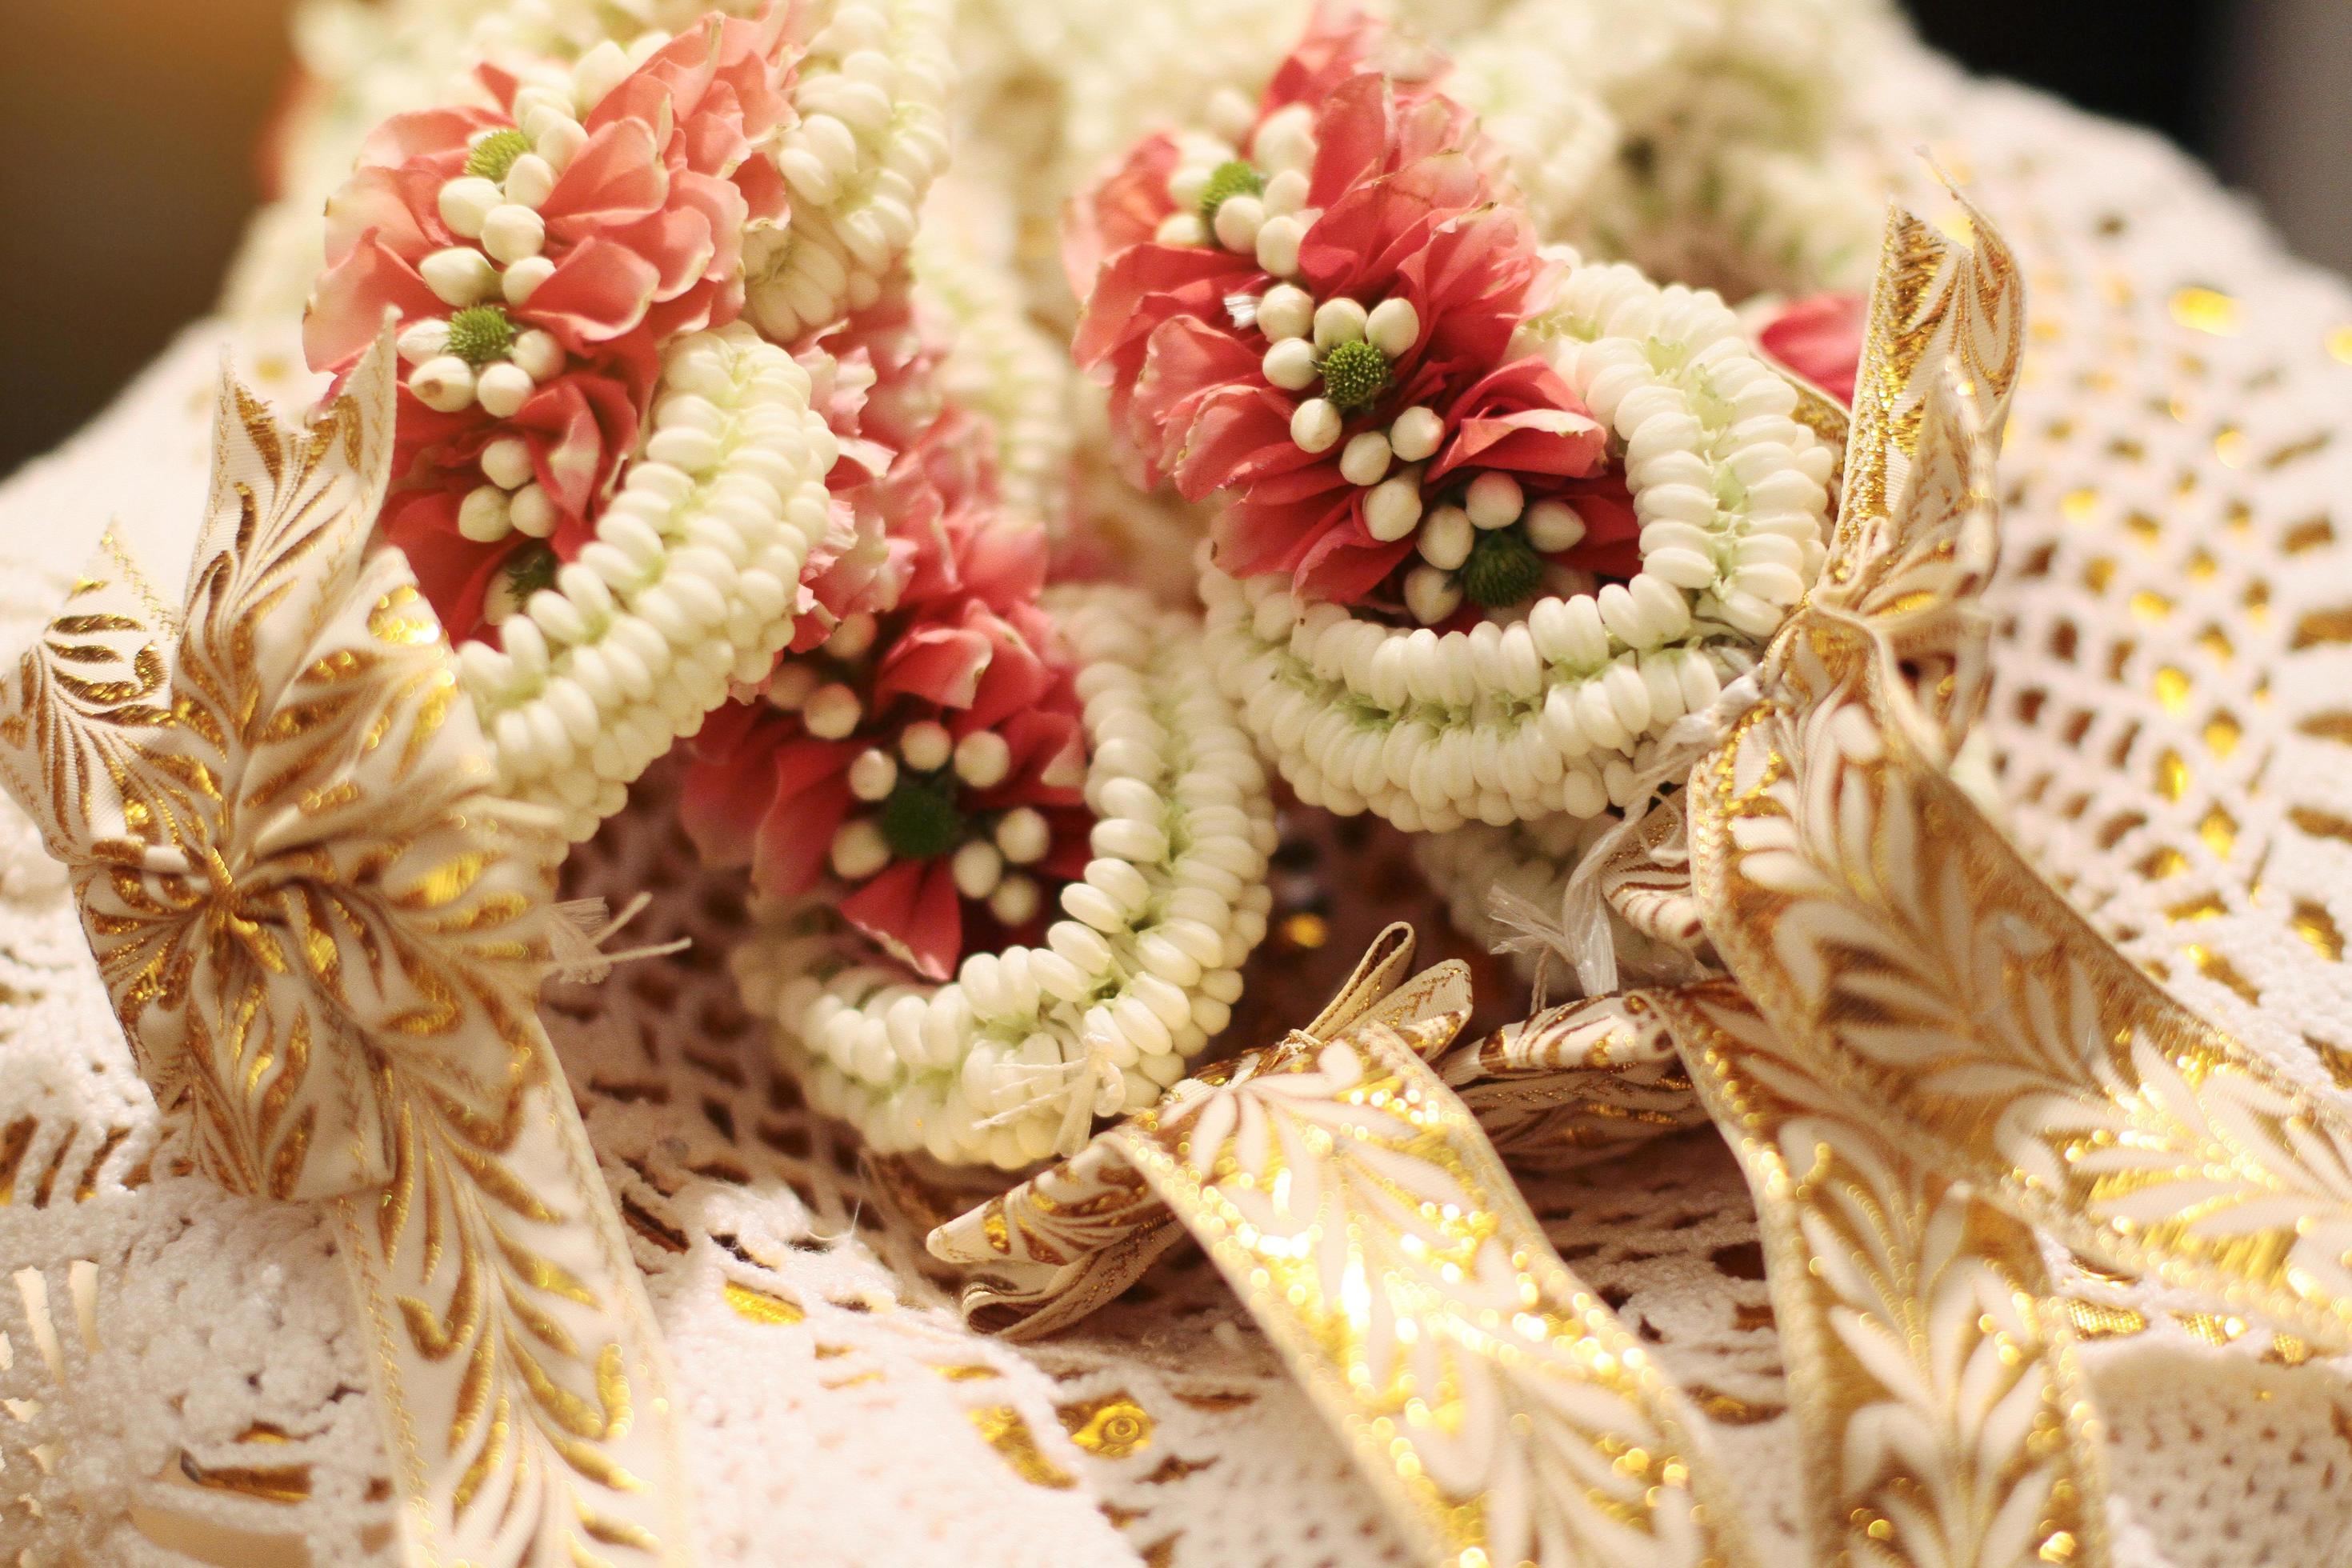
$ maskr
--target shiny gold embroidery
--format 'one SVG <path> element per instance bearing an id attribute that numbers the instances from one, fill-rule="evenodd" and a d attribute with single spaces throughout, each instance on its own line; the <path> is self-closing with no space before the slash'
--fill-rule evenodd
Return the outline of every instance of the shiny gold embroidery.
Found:
<path id="1" fill-rule="evenodd" d="M 688 1561 L 682 1491 L 649 1314 L 533 1002 L 551 963 L 551 885 L 562 842 L 542 815 L 502 802 L 471 708 L 457 700 L 451 654 L 396 552 L 367 551 L 390 460 L 396 361 L 384 345 L 307 430 L 287 430 L 232 377 L 222 391 L 210 508 L 183 614 L 172 616 L 113 545 L 19 669 L 0 718 L 0 773 L 70 870 L 97 964 L 161 1105 L 188 1127 L 197 1166 L 234 1193 L 337 1203 L 373 1340 L 411 1556 L 419 1563 L 650 1564 Z"/>
<path id="2" fill-rule="evenodd" d="M 1082 1155 L 933 1235 L 933 1252 L 984 1272 L 968 1303 L 1008 1312 L 1021 1328 L 1073 1316 L 1055 1290 L 1096 1291 L 1102 1277 L 1081 1258 L 1008 1280 L 1003 1240 L 1029 1229 L 1035 1195 L 1110 1187 L 1109 1171 L 1139 1173 L 1145 1191 L 1113 1206 L 1117 1226 L 1087 1238 L 1099 1254 L 1181 1226 L 1202 1244 L 1432 1560 L 1457 1565 L 1624 1559 L 1665 1564 L 1748 1562 L 1731 1508 L 1686 1409 L 1632 1333 L 1558 1259 L 1468 1113 L 1427 1065 L 1468 1018 L 1467 973 L 1448 964 L 1399 984 L 1412 954 L 1410 933 L 1393 927 L 1314 1026 L 1175 1089 L 1160 1105 L 1099 1136 Z"/>
<path id="3" fill-rule="evenodd" d="M 1706 1101 L 1742 1162 L 1758 1199 L 1778 1324 L 1799 1422 L 1815 1551 L 1823 1562 L 1929 1563 L 2104 1561 L 2105 1552 L 2095 1420 L 2032 1232 L 1875 1129 L 1869 1109 L 1813 1077 L 1805 1056 L 1777 1038 L 1731 984 L 1719 983 L 1653 997 L 1694 1059 Z"/>

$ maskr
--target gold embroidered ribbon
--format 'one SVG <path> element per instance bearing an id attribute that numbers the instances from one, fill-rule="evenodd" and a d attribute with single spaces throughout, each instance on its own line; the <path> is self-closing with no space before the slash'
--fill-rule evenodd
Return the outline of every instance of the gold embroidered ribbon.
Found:
<path id="1" fill-rule="evenodd" d="M 932 1252 L 971 1271 L 965 1305 L 975 1321 L 1026 1337 L 1067 1322 L 1116 1294 L 1185 1233 L 1198 1237 L 1431 1561 L 1469 1568 L 1521 1563 L 1738 1564 L 1749 1562 L 1728 1495 L 1690 1411 L 1634 1337 L 1557 1257 L 1473 1119 L 1428 1066 L 1469 1017 L 1467 971 L 1447 963 L 1400 985 L 1413 948 L 1409 930 L 1385 933 L 1331 1007 L 1308 1026 L 1179 1085 L 1161 1104 L 1098 1136 L 1085 1152 L 933 1233 Z"/>
<path id="2" fill-rule="evenodd" d="M 184 611 L 163 605 L 111 540 L 0 700 L 0 775 L 70 872 L 93 954 L 145 1075 L 199 1169 L 235 1194 L 334 1204 L 380 1379 L 378 1394 L 410 1563 L 472 1567 L 684 1564 L 693 1560 L 685 1492 L 656 1326 L 535 1003 L 562 919 L 551 900 L 563 839 L 540 814 L 505 802 L 446 639 L 396 551 L 367 551 L 391 462 L 397 359 L 384 343 L 308 429 L 285 429 L 233 375 L 223 378 L 210 504 Z"/>
<path id="3" fill-rule="evenodd" d="M 1346 1041 L 1351 1058 L 1328 1065 L 1297 1036 L 1097 1141 L 1091 1184 L 1065 1166 L 935 1235 L 934 1251 L 975 1271 L 966 1301 L 981 1321 L 1033 1332 L 1091 1309 L 1186 1230 L 1202 1239 L 1406 1519 L 1446 1563 L 1636 1561 L 1596 1530 L 1609 1507 L 1574 1466 L 1546 1469 L 1529 1431 L 1453 1394 L 1506 1372 L 1517 1345 L 1455 1340 L 1478 1373 L 1421 1387 L 1424 1418 L 1487 1445 L 1487 1476 L 1538 1476 L 1550 1495 L 1528 1516 L 1569 1521 L 1539 1537 L 1453 1531 L 1478 1497 L 1399 1486 L 1431 1472 L 1417 1431 L 1381 1410 L 1354 1314 L 1328 1312 L 1335 1277 L 1343 1300 L 1398 1307 L 1402 1280 L 1432 1287 L 1386 1332 L 1437 1335 L 1481 1300 L 1477 1276 L 1437 1286 L 1412 1181 L 1381 1166 L 1387 1203 L 1330 1207 L 1355 1169 L 1398 1148 L 1349 1124 L 1375 1091 L 1446 1130 L 1443 1169 L 1466 1230 L 1508 1237 L 1535 1303 L 1565 1271 L 1516 1227 L 1516 1196 L 1480 1178 L 1494 1159 L 1465 1103 L 1516 1158 L 1572 1162 L 1709 1115 L 1734 1145 L 1756 1196 L 1804 1462 L 1811 1560 L 1827 1564 L 2104 1563 L 2108 1556 L 2096 1422 L 2042 1259 L 2042 1237 L 2334 1348 L 2352 1344 L 2352 1121 L 2168 997 L 2037 878 L 1948 773 L 1988 687 L 1987 617 L 1977 601 L 1997 557 L 1993 456 L 2023 345 L 2023 291 L 2011 254 L 1965 205 L 1958 244 L 1908 213 L 1892 214 L 1853 414 L 1811 399 L 1812 422 L 1844 446 L 1839 527 L 1822 580 L 1756 672 L 1759 698 L 1598 879 L 1613 910 L 1636 930 L 1664 931 L 1654 906 L 1693 910 L 1728 979 L 1582 1000 L 1456 1052 L 1442 1065 L 1460 1100 L 1422 1076 L 1414 1052 Z M 1670 1388 L 1615 1389 L 1672 1438 L 1696 1500 L 1719 1486 Z M 1623 1331 L 1596 1302 L 1546 1330 L 1570 1358 L 1614 1356 Z M 1701 1500 L 1707 1552 L 1738 1557 L 1732 1521 Z M 1686 878 L 1648 853 L 1687 834 Z M 1280 1139 L 1243 1126 L 1324 1128 L 1326 1140 Z"/>

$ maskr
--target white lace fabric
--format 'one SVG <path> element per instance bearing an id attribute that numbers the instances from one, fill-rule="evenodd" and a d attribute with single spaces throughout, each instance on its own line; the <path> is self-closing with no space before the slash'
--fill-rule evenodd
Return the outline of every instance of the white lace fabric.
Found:
<path id="1" fill-rule="evenodd" d="M 1938 205 L 1906 150 L 1924 141 L 2002 227 L 2028 268 L 2033 339 L 2002 465 L 2009 505 L 1990 745 L 2012 830 L 2095 922 L 2182 996 L 2327 1095 L 2352 1075 L 2352 543 L 2333 514 L 2352 489 L 2352 290 L 2282 256 L 2261 226 L 2161 143 L 1902 51 L 1875 74 L 1869 142 L 1914 201 Z M 711 1563 L 1198 1564 L 1274 1568 L 1409 1562 L 1369 1491 L 1208 1265 L 1185 1247 L 1077 1331 L 1020 1350 L 966 1331 L 919 1246 L 944 1197 L 908 1166 L 875 1163 L 803 1106 L 734 999 L 721 957 L 742 916 L 736 885 L 693 870 L 657 776 L 572 867 L 575 896 L 654 894 L 631 942 L 694 938 L 691 951 L 551 994 L 546 1011 L 668 1338 Z M 329 1227 L 305 1209 L 229 1198 L 181 1170 L 111 1017 L 58 879 L 12 812 L 0 845 L 0 1561 L 353 1564 L 389 1561 L 391 1490 Z M 2345 1371 L 2283 1341 L 2060 1259 L 2107 1433 L 2118 1562 L 2140 1568 L 2352 1563 L 2352 1518 L 2336 1500 L 2352 1455 Z M 1525 1185 L 1555 1245 L 1698 1402 L 1772 1562 L 1801 1563 L 1793 1448 L 1753 1214 L 1728 1152 L 1704 1128 Z M 86 436 L 0 489 L 0 622 L 21 642 L 110 520 L 170 576 L 202 502 L 205 406 L 223 331 L 199 327 Z M 1302 1017 L 1383 919 L 1440 920 L 1385 829 L 1323 826 L 1278 870 L 1276 922 L 1235 1038 Z"/>

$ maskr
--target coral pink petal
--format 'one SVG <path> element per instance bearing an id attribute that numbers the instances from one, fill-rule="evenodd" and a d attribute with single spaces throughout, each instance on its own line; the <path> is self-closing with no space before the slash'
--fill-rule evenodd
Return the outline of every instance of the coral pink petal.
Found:
<path id="1" fill-rule="evenodd" d="M 481 629 L 483 603 L 497 568 L 512 549 L 509 543 L 483 544 L 466 539 L 456 527 L 460 497 L 455 490 L 439 489 L 394 497 L 387 504 L 383 525 L 384 538 L 403 552 L 425 597 L 434 607 L 453 643 L 474 638 Z"/>
<path id="2" fill-rule="evenodd" d="M 621 120 L 596 132 L 569 164 L 540 210 L 551 237 L 572 243 L 625 226 L 661 209 L 668 195 L 669 178 L 650 127 L 634 120 Z"/>
<path id="3" fill-rule="evenodd" d="M 362 167 L 330 197 L 326 208 L 326 256 L 331 266 L 342 263 L 362 241 L 373 235 L 385 248 L 406 258 L 418 259 L 431 248 L 410 202 L 408 189 L 397 168 Z"/>
<path id="4" fill-rule="evenodd" d="M 1769 355 L 1849 405 L 1853 397 L 1867 311 L 1867 299 L 1858 294 L 1825 293 L 1793 301 L 1775 315 L 1758 334 L 1760 345 Z"/>
<path id="5" fill-rule="evenodd" d="M 1262 385 L 1238 385 L 1219 391 L 1206 399 L 1185 432 L 1185 445 L 1172 473 L 1179 489 L 1188 500 L 1199 500 L 1218 490 L 1321 461 L 1336 461 L 1333 453 L 1318 457 L 1305 452 L 1289 438 L 1291 406 L 1283 395 Z"/>
<path id="6" fill-rule="evenodd" d="M 1308 206 L 1327 209 L 1378 167 L 1390 141 L 1393 105 L 1387 81 L 1375 73 L 1355 75 L 1340 83 L 1323 104 L 1317 121 L 1317 152 L 1309 180 Z"/>
<path id="7" fill-rule="evenodd" d="M 525 313 L 531 323 L 548 329 L 571 353 L 586 356 L 598 345 L 634 331 L 644 320 L 656 297 L 662 279 L 654 264 L 629 248 L 600 237 L 579 243 L 557 266 L 551 276 L 531 295 Z"/>
<path id="8" fill-rule="evenodd" d="M 562 512 L 583 517 L 622 453 L 635 448 L 636 419 L 635 405 L 625 390 L 606 379 L 576 374 L 541 388 L 510 422 L 530 440 L 537 479 Z"/>
<path id="9" fill-rule="evenodd" d="M 1065 209 L 1061 253 L 1065 273 L 1074 295 L 1083 300 L 1092 293 L 1103 263 L 1111 256 L 1150 238 L 1173 208 L 1167 184 L 1178 163 L 1179 153 L 1174 138 L 1164 132 L 1147 136 L 1099 184 L 1072 198 Z"/>
<path id="10" fill-rule="evenodd" d="M 1414 550 L 1412 537 L 1385 543 L 1357 536 L 1354 529 L 1335 527 L 1328 531 L 1296 568 L 1301 585 L 1308 595 L 1343 604 L 1357 603 L 1385 580 Z"/>
<path id="11" fill-rule="evenodd" d="M 1168 246 L 1154 242 L 1134 246 L 1109 258 L 1087 301 L 1072 346 L 1073 358 L 1081 369 L 1095 370 L 1126 339 L 1145 334 L 1155 322 L 1153 313 L 1143 311 L 1144 302 L 1152 296 L 1217 280 L 1229 280 L 1234 287 L 1215 289 L 1215 296 L 1240 290 L 1256 274 L 1230 253 L 1217 247 Z"/>
<path id="12" fill-rule="evenodd" d="M 770 803 L 758 821 L 751 855 L 755 887 L 779 899 L 797 897 L 814 887 L 824 872 L 834 836 L 855 802 L 845 776 L 857 748 L 854 743 L 820 742 L 801 735 L 779 746 L 773 757 Z"/>
<path id="13" fill-rule="evenodd" d="M 482 131 L 511 128 L 511 118 L 502 113 L 477 107 L 450 107 L 400 113 L 381 123 L 362 142 L 356 160 L 361 165 L 394 166 L 420 158 L 454 156 L 462 161 L 472 137 Z"/>
<path id="14" fill-rule="evenodd" d="M 965 626 L 936 624 L 915 627 L 903 635 L 880 661 L 874 686 L 877 705 L 895 696 L 910 696 L 939 706 L 960 709 L 971 706 L 996 649 L 984 631 Z"/>
<path id="15" fill-rule="evenodd" d="M 315 371 L 341 370 L 376 342 L 383 329 L 388 310 L 404 320 L 439 314 L 446 309 L 412 267 L 371 234 L 362 237 L 341 261 L 329 269 L 317 285 L 303 323 L 304 357 Z"/>
<path id="16" fill-rule="evenodd" d="M 919 862 L 898 861 L 841 902 L 843 917 L 925 978 L 943 982 L 952 973 L 961 948 L 961 902 L 945 858 Z"/>
<path id="17" fill-rule="evenodd" d="M 1467 464 L 1519 473 L 1570 478 L 1590 475 L 1603 458 L 1604 431 L 1586 415 L 1556 408 L 1538 408 L 1465 419 L 1441 462 L 1428 472 L 1433 481 Z"/>

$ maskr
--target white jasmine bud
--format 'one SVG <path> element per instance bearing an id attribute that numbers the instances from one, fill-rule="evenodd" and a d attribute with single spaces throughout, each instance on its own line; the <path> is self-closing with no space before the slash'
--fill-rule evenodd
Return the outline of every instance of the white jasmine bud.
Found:
<path id="1" fill-rule="evenodd" d="M 1276 171 L 1306 171 L 1312 163 L 1316 149 L 1313 109 L 1306 103 L 1294 103 L 1276 111 L 1258 126 L 1249 147 L 1255 163 Z"/>
<path id="2" fill-rule="evenodd" d="M 1179 165 L 1170 176 L 1167 188 L 1171 203 L 1181 211 L 1192 211 L 1198 208 L 1205 193 L 1214 164 L 1210 163 L 1192 162 Z"/>
<path id="3" fill-rule="evenodd" d="M 989 900 L 989 910 L 998 921 L 1010 928 L 1018 928 L 1025 925 L 1036 917 L 1042 904 L 1042 894 L 1035 881 L 1027 876 L 1013 875 L 1003 878 Z"/>
<path id="4" fill-rule="evenodd" d="M 1373 487 L 1366 503 L 1366 525 L 1375 539 L 1384 542 L 1401 540 L 1412 532 L 1422 518 L 1423 509 L 1418 475 L 1410 471 L 1386 479 Z"/>
<path id="5" fill-rule="evenodd" d="M 1401 358 L 1410 352 L 1418 341 L 1420 325 L 1417 310 L 1407 299 L 1397 297 L 1383 300 L 1369 313 L 1364 335 L 1391 361 Z"/>
<path id="6" fill-rule="evenodd" d="M 1491 470 L 1481 474 L 1470 484 L 1465 500 L 1465 508 L 1473 523 L 1480 529 L 1489 530 L 1506 527 L 1517 520 L 1524 506 L 1522 491 L 1517 481 L 1507 473 Z"/>
<path id="7" fill-rule="evenodd" d="M 1007 860 L 1015 865 L 1032 865 L 1044 858 L 1051 847 L 1050 826 L 1041 813 L 1031 807 L 1022 806 L 1006 813 L 998 822 L 994 836 L 996 843 Z"/>
<path id="8" fill-rule="evenodd" d="M 451 331 L 450 322 L 445 319 L 433 318 L 416 321 L 404 328 L 397 340 L 397 349 L 403 360 L 413 366 L 422 364 L 438 357 L 446 352 Z"/>
<path id="9" fill-rule="evenodd" d="M 1282 214 L 1266 217 L 1257 229 L 1255 241 L 1255 254 L 1259 266 L 1270 275 L 1287 278 L 1297 272 L 1306 226 L 1297 216 Z"/>
<path id="10" fill-rule="evenodd" d="M 537 255 L 545 247 L 545 222 L 533 208 L 509 202 L 492 210 L 484 221 L 481 235 L 483 248 L 499 263 L 514 263 Z"/>
<path id="11" fill-rule="evenodd" d="M 977 900 L 988 898 L 997 890 L 1003 876 L 1004 863 L 1001 852 L 992 845 L 983 840 L 972 840 L 964 844 L 955 852 L 950 863 L 951 875 L 959 892 L 965 898 Z"/>
<path id="12" fill-rule="evenodd" d="M 607 39 L 583 54 L 573 67 L 572 96 L 575 110 L 583 115 L 596 107 L 631 71 L 626 54 L 617 43 Z"/>
<path id="13" fill-rule="evenodd" d="M 854 732 L 863 715 L 862 704 L 855 692 L 845 685 L 836 682 L 821 686 L 809 695 L 803 708 L 803 721 L 809 733 L 820 739 L 834 740 L 843 739 Z"/>
<path id="14" fill-rule="evenodd" d="M 1268 289 L 1260 300 L 1255 317 L 1258 327 L 1270 342 L 1307 338 L 1312 329 L 1316 304 L 1310 295 L 1295 285 L 1285 283 Z"/>
<path id="15" fill-rule="evenodd" d="M 536 153 L 560 174 L 567 169 L 588 141 L 587 132 L 578 121 L 566 117 L 551 118 L 545 128 L 534 135 Z"/>
<path id="16" fill-rule="evenodd" d="M 1296 215 L 1304 207 L 1310 189 L 1308 175 L 1303 169 L 1285 169 L 1269 177 L 1262 198 L 1269 216 Z"/>
<path id="17" fill-rule="evenodd" d="M 559 520 L 559 514 L 552 500 L 541 486 L 530 482 L 513 493 L 510 505 L 510 516 L 517 531 L 536 538 L 551 537 Z"/>
<path id="18" fill-rule="evenodd" d="M 975 789 L 990 789 L 1003 782 L 1011 771 L 1011 749 L 1003 736 L 992 731 L 977 731 L 962 738 L 955 747 L 953 763 L 958 778 Z"/>
<path id="19" fill-rule="evenodd" d="M 1234 86 L 1219 86 L 1212 95 L 1206 107 L 1204 119 L 1209 126 L 1223 141 L 1238 145 L 1247 139 L 1256 117 L 1255 105 L 1250 98 Z"/>
<path id="20" fill-rule="evenodd" d="M 524 258 L 509 267 L 500 278 L 501 293 L 509 305 L 519 308 L 524 305 L 554 273 L 555 263 L 542 256 Z"/>
<path id="21" fill-rule="evenodd" d="M 1367 431 L 1351 437 L 1343 449 L 1339 463 L 1340 473 L 1351 485 L 1369 486 L 1379 483 L 1388 471 L 1391 459 L 1391 451 L 1386 436 L 1377 431 Z"/>
<path id="22" fill-rule="evenodd" d="M 896 787 L 899 773 L 898 760 L 880 748 L 869 748 L 854 760 L 848 771 L 847 781 L 853 795 L 863 802 L 877 803 L 887 798 Z"/>
<path id="23" fill-rule="evenodd" d="M 825 638 L 823 647 L 826 653 L 837 658 L 849 659 L 860 657 L 871 648 L 877 636 L 878 624 L 874 615 L 860 612 L 845 616 Z"/>
<path id="24" fill-rule="evenodd" d="M 1523 523 L 1530 543 L 1540 552 L 1554 553 L 1572 549 L 1583 539 L 1587 531 L 1585 521 L 1570 504 L 1555 498 L 1539 500 L 1527 510 Z"/>
<path id="25" fill-rule="evenodd" d="M 899 752 L 909 766 L 920 773 L 931 773 L 948 765 L 953 752 L 953 738 L 944 725 L 933 721 L 924 720 L 908 724 L 899 737 Z"/>
<path id="26" fill-rule="evenodd" d="M 546 159 L 534 152 L 519 157 L 509 169 L 504 182 L 503 194 L 507 201 L 535 209 L 543 205 L 552 192 L 557 177 L 555 169 Z"/>
<path id="27" fill-rule="evenodd" d="M 1461 507 L 1450 505 L 1437 508 L 1425 517 L 1416 543 L 1419 553 L 1430 565 L 1447 571 L 1458 570 L 1466 561 L 1475 543 L 1475 530 L 1466 512 Z"/>
<path id="28" fill-rule="evenodd" d="M 1391 424 L 1389 434 L 1391 449 L 1400 459 L 1411 462 L 1423 461 L 1435 454 L 1444 435 L 1444 420 L 1434 410 L 1425 406 L 1414 406 L 1402 412 Z"/>
<path id="29" fill-rule="evenodd" d="M 1313 346 L 1303 337 L 1290 336 L 1274 342 L 1262 361 L 1262 370 L 1270 384 L 1285 390 L 1299 391 L 1316 384 L 1320 379 Z"/>
<path id="30" fill-rule="evenodd" d="M 1230 197 L 1218 205 L 1213 222 L 1213 229 L 1220 244 L 1228 250 L 1254 256 L 1258 232 L 1265 218 L 1263 202 L 1255 195 L 1243 195 Z"/>
<path id="31" fill-rule="evenodd" d="M 785 711 L 796 711 L 802 709 L 820 684 L 818 675 L 804 663 L 786 662 L 779 665 L 770 675 L 762 686 L 763 696 L 773 706 Z"/>
<path id="32" fill-rule="evenodd" d="M 506 538 L 514 530 L 509 516 L 509 499 L 505 491 L 493 484 L 480 486 L 469 492 L 461 502 L 457 521 L 458 531 L 465 538 L 477 542 L 491 543 Z"/>
<path id="33" fill-rule="evenodd" d="M 519 412 L 538 389 L 529 373 L 512 362 L 501 362 L 485 367 L 477 376 L 477 395 L 486 412 L 497 418 L 508 418 Z"/>
<path id="34" fill-rule="evenodd" d="M 845 881 L 858 881 L 876 875 L 887 866 L 891 858 L 888 844 L 879 826 L 868 818 L 860 818 L 844 824 L 835 833 L 829 853 L 834 872 Z"/>
<path id="35" fill-rule="evenodd" d="M 1345 424 L 1337 407 L 1327 399 L 1318 397 L 1303 401 L 1294 412 L 1290 426 L 1291 438 L 1302 449 L 1311 454 L 1320 454 L 1337 444 Z"/>
<path id="36" fill-rule="evenodd" d="M 552 380 L 562 373 L 567 357 L 561 343 L 551 332 L 532 328 L 519 334 L 509 353 L 510 360 L 537 382 L 542 383 Z"/>
<path id="37" fill-rule="evenodd" d="M 527 442 L 520 437 L 508 436 L 493 440 L 483 449 L 479 461 L 484 473 L 492 482 L 508 490 L 518 489 L 531 481 L 534 471 L 531 453 Z"/>
<path id="38" fill-rule="evenodd" d="M 1313 319 L 1313 336 L 1317 347 L 1326 352 L 1342 343 L 1362 340 L 1366 334 L 1368 313 L 1360 304 L 1345 296 L 1322 301 L 1317 308 Z"/>
<path id="39" fill-rule="evenodd" d="M 497 184 L 488 179 L 473 174 L 451 180 L 441 187 L 437 201 L 439 216 L 450 230 L 463 238 L 479 238 L 488 215 L 507 199 Z"/>
<path id="40" fill-rule="evenodd" d="M 446 304 L 460 308 L 482 302 L 498 292 L 499 274 L 488 257 L 468 247 L 454 247 L 429 254 L 420 265 L 419 271 L 427 287 Z"/>
<path id="41" fill-rule="evenodd" d="M 1464 595 L 1451 572 L 1426 564 L 1414 567 L 1405 577 L 1403 591 L 1408 609 L 1422 626 L 1434 626 L 1451 617 L 1460 607 Z"/>
<path id="42" fill-rule="evenodd" d="M 1208 237 L 1206 228 L 1196 211 L 1179 210 L 1161 221 L 1155 231 L 1154 239 L 1160 244 L 1174 246 L 1200 246 L 1204 244 Z"/>
<path id="43" fill-rule="evenodd" d="M 411 391 L 428 407 L 445 414 L 457 414 L 473 404 L 475 393 L 475 376 L 472 367 L 456 355 L 442 355 L 417 367 L 406 382 Z"/>

